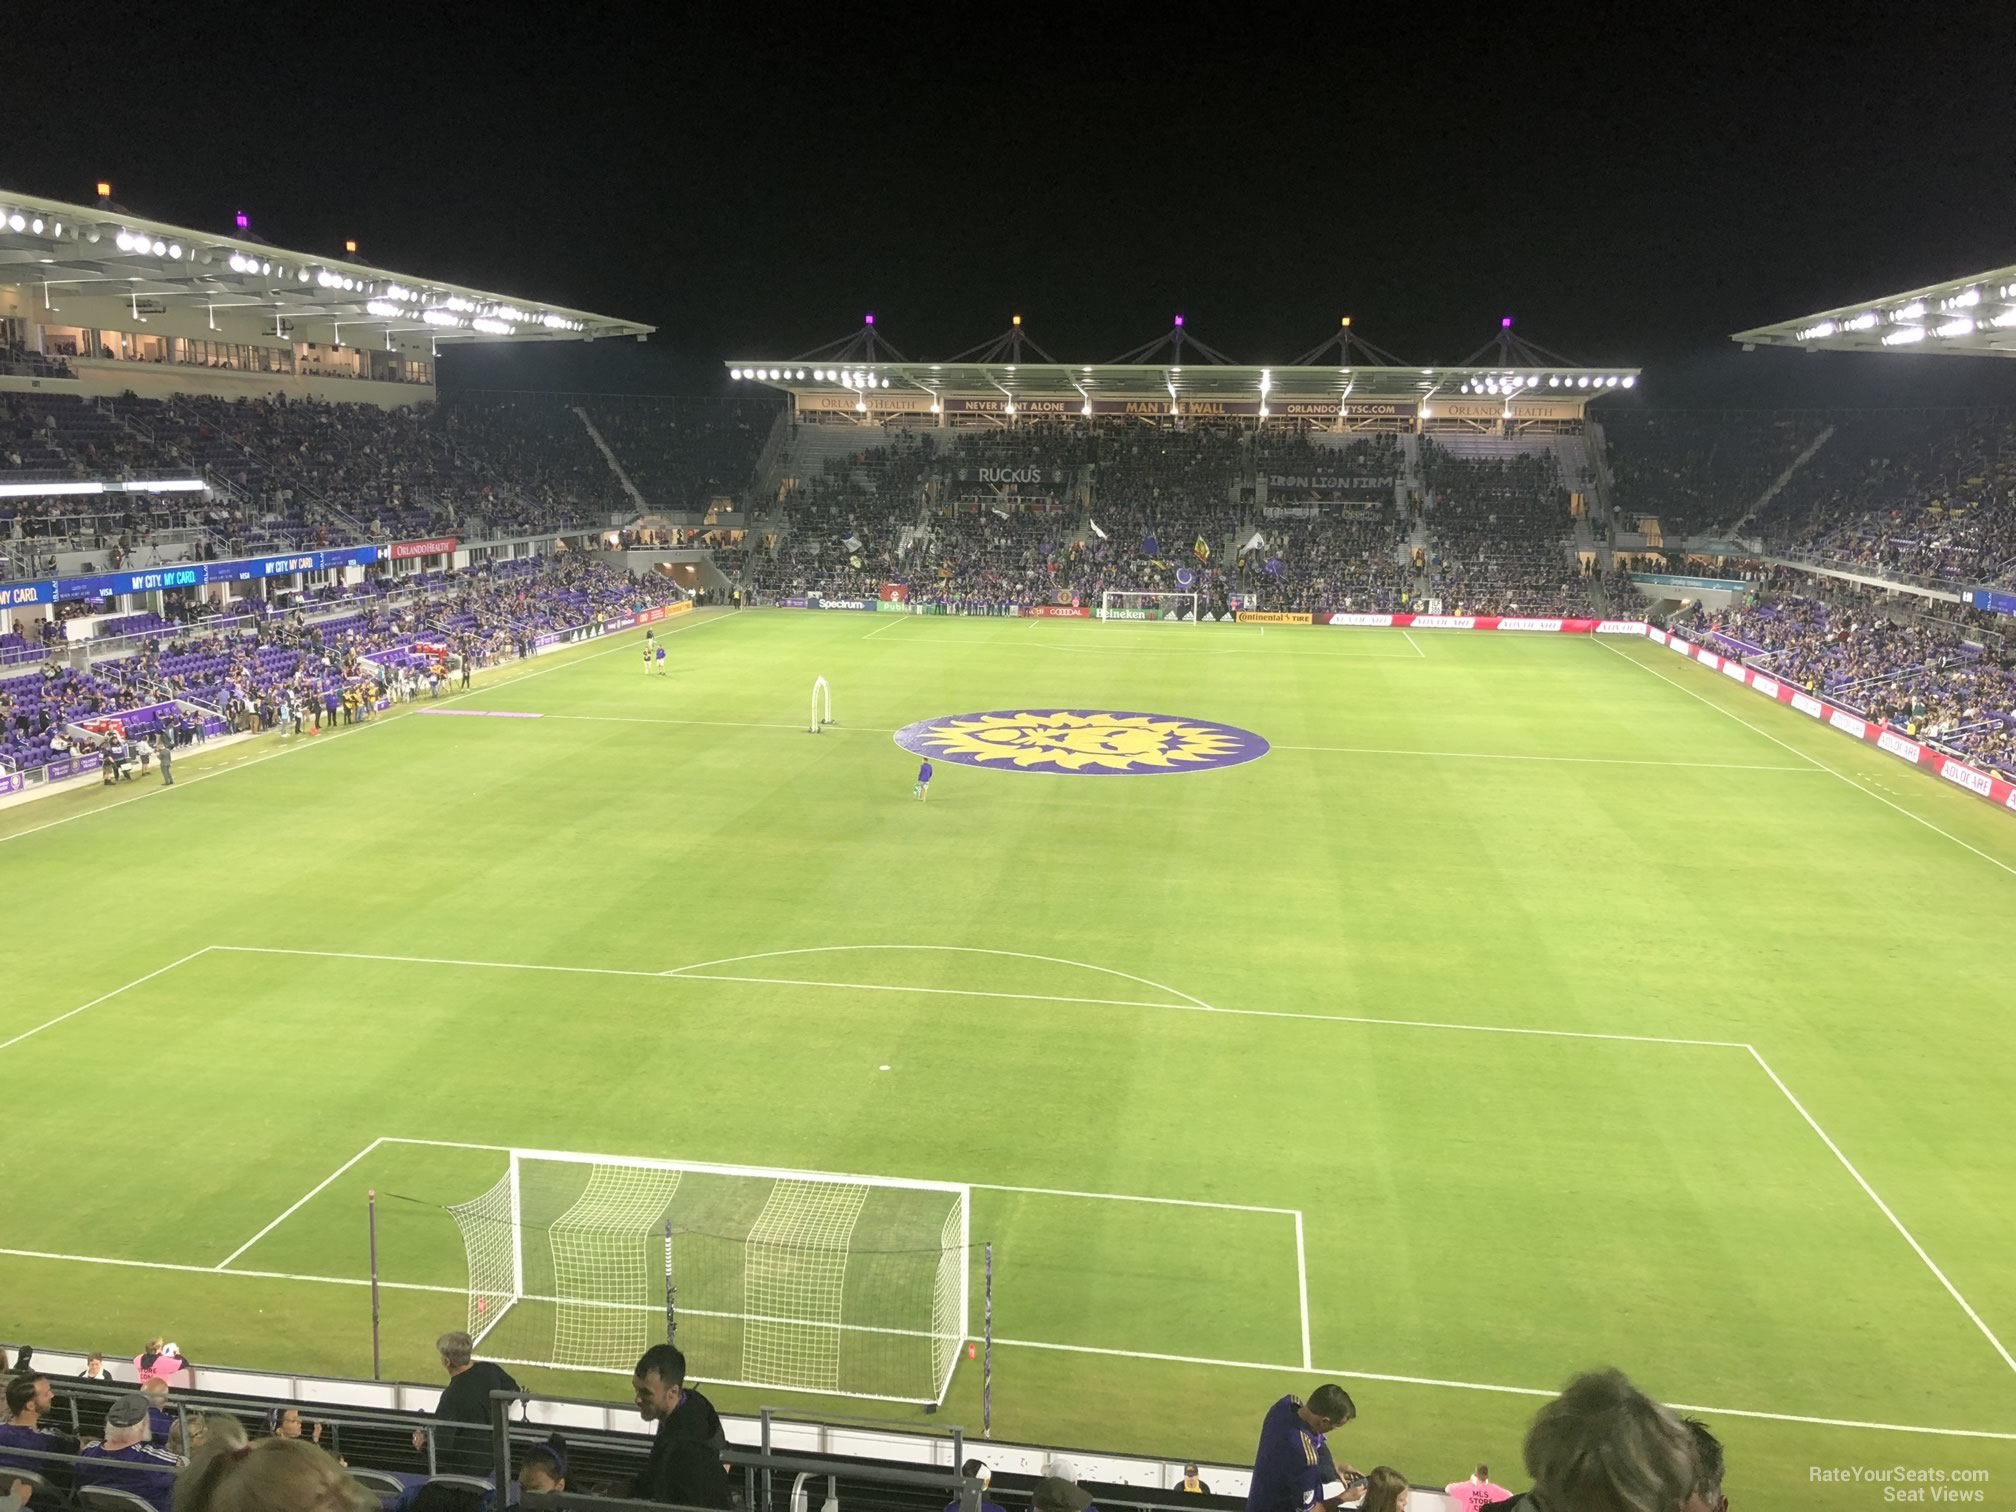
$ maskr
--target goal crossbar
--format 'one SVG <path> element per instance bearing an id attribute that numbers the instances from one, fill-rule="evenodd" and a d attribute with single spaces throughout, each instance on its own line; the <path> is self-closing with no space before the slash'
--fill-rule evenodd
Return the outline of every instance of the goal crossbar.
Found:
<path id="1" fill-rule="evenodd" d="M 1192 591 L 1118 590 L 1102 590 L 1099 617 L 1102 621 L 1134 621 L 1202 623 L 1200 595 Z"/>
<path id="2" fill-rule="evenodd" d="M 645 1345 L 679 1325 L 697 1377 L 719 1383 L 903 1402 L 942 1404 L 969 1328 L 971 1187 L 964 1183 L 514 1147 L 505 1174 L 488 1192 L 448 1210 L 461 1234 L 469 1266 L 469 1330 L 483 1357 L 505 1363 L 625 1375 Z"/>

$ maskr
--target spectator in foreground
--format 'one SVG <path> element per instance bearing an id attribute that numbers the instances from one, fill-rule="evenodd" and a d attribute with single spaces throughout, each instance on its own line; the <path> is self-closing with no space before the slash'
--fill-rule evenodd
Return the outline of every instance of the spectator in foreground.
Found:
<path id="1" fill-rule="evenodd" d="M 528 1448 L 521 1462 L 517 1479 L 521 1491 L 548 1493 L 563 1492 L 566 1488 L 567 1459 L 565 1442 L 557 1435 L 553 1435 L 544 1442 Z"/>
<path id="2" fill-rule="evenodd" d="M 1209 1485 L 1201 1480 L 1198 1465 L 1194 1463 L 1185 1463 L 1182 1478 L 1174 1489 L 1189 1494 L 1211 1494 Z"/>
<path id="3" fill-rule="evenodd" d="M 473 1360 L 474 1342 L 468 1333 L 456 1331 L 438 1336 L 435 1349 L 450 1380 L 436 1404 L 435 1415 L 443 1424 L 470 1425 L 461 1427 L 445 1426 L 434 1430 L 437 1470 L 446 1473 L 486 1476 L 491 1468 L 488 1426 L 491 1420 L 491 1392 L 521 1390 L 515 1379 L 494 1362 Z M 413 1437 L 415 1449 L 424 1449 L 427 1435 L 417 1430 Z"/>
<path id="4" fill-rule="evenodd" d="M 991 1485 L 992 1471 L 983 1461 L 976 1458 L 968 1458 L 961 1466 L 960 1473 L 965 1480 L 978 1480 L 981 1484 L 979 1507 L 981 1512 L 1004 1512 L 1001 1508 L 988 1498 L 988 1489 Z M 946 1506 L 945 1512 L 959 1512 L 962 1500 L 956 1498 Z"/>
<path id="5" fill-rule="evenodd" d="M 1534 1486 L 1505 1506 L 1528 1512 L 1671 1512 L 1692 1507 L 1698 1472 L 1698 1453 L 1692 1433 L 1674 1414 L 1636 1389 L 1621 1371 L 1613 1369 L 1585 1373 L 1571 1380 L 1559 1396 L 1538 1411 L 1526 1435 L 1523 1459 Z"/>
<path id="6" fill-rule="evenodd" d="M 1093 1512 L 1093 1502 L 1091 1496 L 1072 1480 L 1051 1474 L 1038 1481 L 1032 1492 L 1032 1506 L 1035 1512 Z"/>
<path id="7" fill-rule="evenodd" d="M 1728 1512 L 1728 1501 L 1722 1489 L 1726 1466 L 1724 1449 L 1720 1442 L 1700 1420 L 1689 1418 L 1684 1420 L 1695 1446 L 1697 1462 L 1696 1477 L 1692 1495 L 1682 1512 Z"/>
<path id="8" fill-rule="evenodd" d="M 1408 1502 L 1409 1485 L 1404 1475 L 1390 1466 L 1381 1465 L 1374 1467 L 1367 1478 L 1367 1488 L 1358 1512 L 1404 1512 Z"/>
<path id="9" fill-rule="evenodd" d="M 137 1391 L 121 1394 L 107 1411 L 104 1440 L 84 1446 L 75 1473 L 79 1491 L 95 1486 L 129 1492 L 161 1512 L 169 1512 L 180 1462 L 164 1448 L 151 1443 L 150 1403 L 145 1395 Z"/>
<path id="10" fill-rule="evenodd" d="M 1461 1512 L 1478 1512 L 1485 1506 L 1510 1500 L 1513 1494 L 1510 1490 L 1491 1482 L 1487 1463 L 1479 1463 L 1467 1480 L 1446 1486 L 1446 1493 Z"/>
<path id="11" fill-rule="evenodd" d="M 1327 1444 L 1327 1435 L 1350 1423 L 1356 1416 L 1355 1404 L 1341 1386 L 1327 1383 L 1316 1388 L 1306 1404 L 1291 1394 L 1271 1405 L 1263 1420 L 1247 1502 L 1248 1512 L 1303 1512 L 1319 1501 L 1333 1501 L 1344 1494 L 1344 1478 L 1361 1478 L 1347 1463 L 1340 1475 Z"/>
<path id="12" fill-rule="evenodd" d="M 75 1455 L 79 1447 L 76 1441 L 40 1427 L 43 1418 L 53 1406 L 53 1392 L 46 1376 L 30 1375 L 17 1377 L 7 1383 L 5 1398 L 9 1418 L 0 1428 L 0 1472 L 9 1467 L 32 1471 L 44 1477 L 55 1491 L 68 1491 L 72 1470 L 68 1464 L 35 1458 L 41 1454 Z"/>
<path id="13" fill-rule="evenodd" d="M 175 1492 L 173 1512 L 354 1512 L 376 1512 L 379 1503 L 331 1457 L 307 1441 L 273 1437 L 248 1447 L 223 1447 L 208 1439 Z"/>
<path id="14" fill-rule="evenodd" d="M 683 1353 L 673 1344 L 652 1345 L 640 1358 L 634 1372 L 634 1396 L 641 1418 L 657 1425 L 649 1462 L 635 1479 L 631 1493 L 636 1499 L 668 1502 L 683 1506 L 726 1509 L 731 1505 L 729 1484 L 720 1459 L 726 1439 L 717 1410 L 700 1392 L 685 1385 L 686 1363 Z"/>

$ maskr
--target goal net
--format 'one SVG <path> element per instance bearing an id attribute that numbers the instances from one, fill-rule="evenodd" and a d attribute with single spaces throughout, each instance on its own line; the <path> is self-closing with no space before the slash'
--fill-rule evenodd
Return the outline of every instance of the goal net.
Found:
<path id="1" fill-rule="evenodd" d="M 1098 618 L 1109 621 L 1163 621 L 1199 623 L 1199 595 L 1193 592 L 1168 592 L 1104 590 Z"/>
<path id="2" fill-rule="evenodd" d="M 697 1380 L 914 1403 L 942 1403 L 967 1329 L 971 1190 L 963 1185 L 514 1149 L 505 1175 L 487 1193 L 448 1210 L 461 1233 L 468 1265 L 468 1328 L 482 1357 L 508 1363 L 630 1375 L 641 1352 L 673 1329 Z"/>

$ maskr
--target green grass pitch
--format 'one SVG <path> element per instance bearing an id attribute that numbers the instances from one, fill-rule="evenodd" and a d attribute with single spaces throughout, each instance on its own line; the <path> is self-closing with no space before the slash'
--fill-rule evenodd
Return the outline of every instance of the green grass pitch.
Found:
<path id="1" fill-rule="evenodd" d="M 273 738 L 181 761 L 174 792 L 93 791 L 0 812 L 0 1070 L 11 1093 L 0 1212 L 0 1332 L 41 1344 L 118 1349 L 166 1331 L 200 1360 L 354 1374 L 368 1366 L 365 1231 L 365 1187 L 456 1203 L 493 1183 L 505 1145 L 974 1182 L 973 1235 L 997 1247 L 995 1433 L 1009 1439 L 1240 1461 L 1267 1400 L 1338 1375 L 1361 1404 L 1346 1451 L 1439 1483 L 1483 1458 L 1511 1472 L 1536 1397 L 1582 1366 L 1616 1361 L 1663 1399 L 1710 1408 L 1745 1505 L 1864 1507 L 1877 1492 L 1813 1480 L 1813 1468 L 1896 1465 L 1987 1469 L 1990 1504 L 2016 1497 L 2016 1371 L 1991 1336 L 2016 1340 L 2016 1061 L 2007 1050 L 2016 822 L 1644 642 L 1589 638 L 759 613 L 701 615 L 670 633 L 672 677 L 644 678 L 628 635 L 498 675 L 448 706 L 540 713 L 540 719 L 398 717 L 286 750 Z M 1089 780 L 943 764 L 926 805 L 891 731 L 925 717 L 1029 706 L 1160 710 L 1256 730 L 1273 749 L 1223 771 Z M 465 1278 L 455 1230 L 435 1211 L 388 1203 L 380 1232 L 388 1279 L 454 1288 Z M 453 1293 L 395 1289 L 386 1301 L 387 1373 L 432 1380 L 431 1338 L 462 1318 Z M 943 1421 L 978 1423 L 978 1371 L 962 1360 Z M 839 723 L 815 739 L 804 730 L 813 676 L 830 679 Z M 610 1377 L 534 1373 L 550 1390 L 620 1397 Z M 819 1404 L 724 1389 L 723 1406 Z"/>

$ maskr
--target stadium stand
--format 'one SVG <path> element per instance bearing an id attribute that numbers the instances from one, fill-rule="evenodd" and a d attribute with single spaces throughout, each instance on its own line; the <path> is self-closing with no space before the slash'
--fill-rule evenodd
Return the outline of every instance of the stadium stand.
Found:
<path id="1" fill-rule="evenodd" d="M 1426 437 L 1422 444 L 1422 473 L 1427 485 L 1433 590 L 1448 613 L 1589 614 L 1596 610 L 1590 576 L 1569 561 L 1569 499 L 1552 451 L 1518 451 L 1498 455 L 1464 456 Z"/>
<path id="2" fill-rule="evenodd" d="M 1743 516 L 1819 436 L 1826 422 L 1815 412 L 1625 410 L 1603 416 L 1602 423 L 1613 481 L 1611 507 L 1629 526 L 1645 519 L 1655 519 L 1663 536 L 1674 537 L 1729 524 Z"/>

